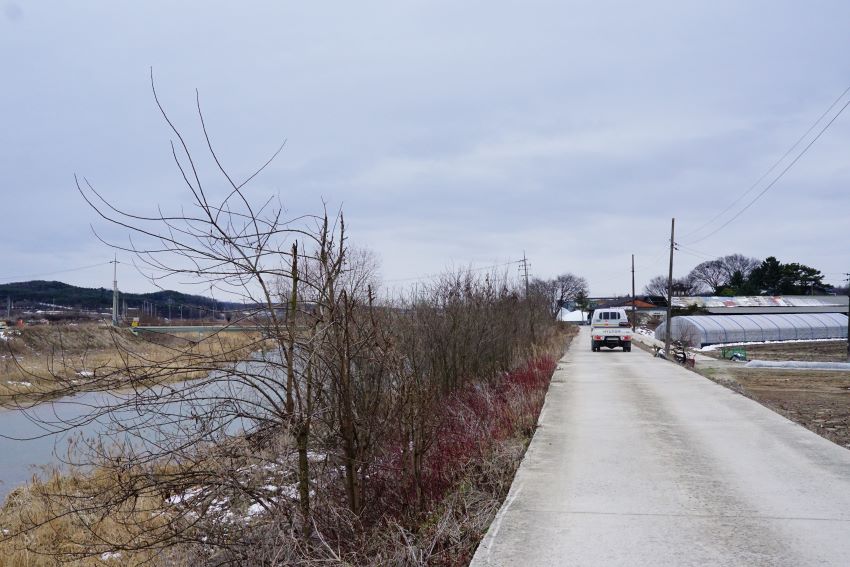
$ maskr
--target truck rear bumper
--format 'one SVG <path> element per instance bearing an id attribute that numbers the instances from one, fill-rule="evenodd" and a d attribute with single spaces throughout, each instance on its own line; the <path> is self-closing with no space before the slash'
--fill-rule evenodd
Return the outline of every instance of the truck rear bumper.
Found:
<path id="1" fill-rule="evenodd" d="M 609 335 L 602 333 L 592 333 L 591 336 L 593 350 L 597 350 L 602 347 L 613 348 L 621 347 L 625 350 L 630 350 L 631 344 L 631 335 Z"/>

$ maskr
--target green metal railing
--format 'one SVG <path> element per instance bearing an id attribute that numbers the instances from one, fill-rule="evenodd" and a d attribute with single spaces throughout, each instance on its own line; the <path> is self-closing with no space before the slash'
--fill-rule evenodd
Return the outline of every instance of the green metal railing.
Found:
<path id="1" fill-rule="evenodd" d="M 721 357 L 724 359 L 731 359 L 735 358 L 741 360 L 747 360 L 747 353 L 746 349 L 739 347 L 725 347 L 721 349 Z"/>

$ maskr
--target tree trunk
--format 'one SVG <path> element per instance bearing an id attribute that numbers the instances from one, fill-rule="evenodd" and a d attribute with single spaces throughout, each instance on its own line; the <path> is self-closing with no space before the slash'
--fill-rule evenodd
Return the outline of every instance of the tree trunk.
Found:
<path id="1" fill-rule="evenodd" d="M 286 409 L 287 414 L 291 417 L 294 411 L 293 390 L 295 386 L 295 339 L 296 335 L 295 324 L 295 314 L 297 307 L 298 274 L 297 255 L 297 242 L 292 245 L 292 260 L 291 264 L 292 284 L 290 300 L 287 309 L 287 329 L 288 335 L 287 354 L 287 358 L 286 362 L 287 366 Z"/>
<path id="2" fill-rule="evenodd" d="M 310 477 L 308 453 L 308 445 L 310 425 L 308 419 L 297 427 L 296 434 L 296 439 L 298 455 L 298 473 L 299 505 L 302 527 L 302 537 L 308 538 L 312 530 L 310 496 Z"/>
<path id="3" fill-rule="evenodd" d="M 349 326 L 351 314 L 349 297 L 344 290 L 341 295 L 343 310 L 343 318 L 341 322 L 342 334 L 339 352 L 339 394 L 341 434 L 343 442 L 344 462 L 346 477 L 346 491 L 351 511 L 355 514 L 359 514 L 361 510 L 360 493 L 358 486 L 356 429 L 352 404 L 351 377 L 350 330 Z"/>

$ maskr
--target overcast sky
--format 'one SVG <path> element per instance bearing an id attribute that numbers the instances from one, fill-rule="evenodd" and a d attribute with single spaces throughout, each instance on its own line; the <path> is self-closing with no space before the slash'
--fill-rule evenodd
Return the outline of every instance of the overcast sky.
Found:
<path id="1" fill-rule="evenodd" d="M 265 160 L 284 138 L 288 143 L 280 156 L 249 188 L 258 202 L 275 193 L 293 214 L 318 212 L 323 200 L 344 210 L 352 241 L 379 254 L 382 276 L 393 286 L 454 266 L 484 266 L 518 260 L 525 250 L 535 277 L 570 272 L 587 277 L 593 296 L 630 292 L 630 254 L 636 254 L 638 291 L 655 275 L 666 273 L 670 218 L 677 218 L 676 276 L 708 258 L 734 253 L 812 265 L 836 285 L 850 268 L 850 110 L 840 116 L 800 161 L 741 217 L 710 237 L 697 241 L 748 203 L 747 197 L 699 233 L 691 234 L 746 192 L 850 85 L 850 3 L 843 1 L 773 1 L 636 2 L 371 0 L 356 2 L 0 1 L 0 212 L 0 282 L 50 278 L 92 287 L 111 286 L 110 249 L 95 239 L 89 225 L 106 230 L 75 189 L 73 174 L 83 175 L 112 201 L 134 211 L 174 210 L 187 199 L 170 153 L 171 134 L 157 111 L 150 90 L 149 68 L 153 68 L 161 101 L 194 145 L 200 141 L 193 89 L 198 89 L 209 126 L 227 166 L 240 178 Z M 118 278 L 128 292 L 154 289 L 124 264 Z M 795 152 L 749 195 L 757 194 L 794 156 Z M 210 184 L 220 183 L 209 169 Z"/>

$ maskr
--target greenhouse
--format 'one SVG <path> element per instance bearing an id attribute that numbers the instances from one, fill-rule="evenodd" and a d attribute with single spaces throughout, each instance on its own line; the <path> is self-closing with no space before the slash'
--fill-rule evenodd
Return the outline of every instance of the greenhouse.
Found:
<path id="1" fill-rule="evenodd" d="M 830 339 L 848 338 L 848 316 L 837 313 L 803 313 L 797 314 L 679 316 L 672 318 L 671 337 L 695 347 L 699 347 L 712 344 L 773 341 Z M 655 331 L 655 339 L 665 340 L 666 323 L 662 322 Z"/>

